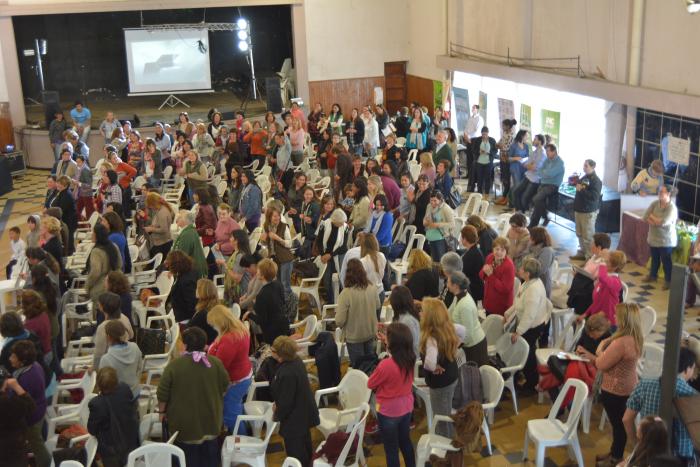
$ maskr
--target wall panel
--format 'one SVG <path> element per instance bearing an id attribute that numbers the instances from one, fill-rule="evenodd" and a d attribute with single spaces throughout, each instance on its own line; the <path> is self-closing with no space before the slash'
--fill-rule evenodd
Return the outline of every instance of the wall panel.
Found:
<path id="1" fill-rule="evenodd" d="M 408 74 L 406 78 L 407 80 L 407 102 L 417 102 L 423 106 L 426 106 L 429 110 L 430 114 L 432 115 L 434 107 L 433 90 L 433 82 L 432 80 Z"/>
<path id="2" fill-rule="evenodd" d="M 350 115 L 352 107 L 360 108 L 361 106 L 374 103 L 374 87 L 379 87 L 384 88 L 384 77 L 378 76 L 376 77 L 371 77 L 352 79 L 344 79 L 320 81 L 313 81 L 309 82 L 309 90 L 310 98 L 307 108 L 312 108 L 317 101 L 323 104 L 325 113 L 329 113 L 333 103 L 338 103 L 341 107 L 343 114 L 347 119 Z"/>

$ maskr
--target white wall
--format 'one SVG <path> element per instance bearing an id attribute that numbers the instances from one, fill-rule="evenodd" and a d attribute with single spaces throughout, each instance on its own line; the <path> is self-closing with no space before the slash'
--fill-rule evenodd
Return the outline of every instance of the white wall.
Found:
<path id="1" fill-rule="evenodd" d="M 412 75 L 435 80 L 441 80 L 445 78 L 445 71 L 436 67 L 436 55 L 444 55 L 447 51 L 446 42 L 447 32 L 444 19 L 446 4 L 446 0 L 408 0 L 408 26 L 404 31 L 408 48 L 408 56 L 407 73 Z"/>
<path id="2" fill-rule="evenodd" d="M 327 80 L 379 76 L 384 76 L 384 62 L 406 60 L 410 58 L 406 40 L 407 20 L 407 0 L 305 0 L 308 71 L 309 81 Z"/>
<path id="3" fill-rule="evenodd" d="M 3 55 L 4 54 L 0 53 L 0 102 L 7 102 L 9 99 L 9 94 L 7 86 L 7 81 L 5 78 L 5 67 L 4 62 Z M 2 49 L 3 45 L 0 41 L 0 52 Z"/>

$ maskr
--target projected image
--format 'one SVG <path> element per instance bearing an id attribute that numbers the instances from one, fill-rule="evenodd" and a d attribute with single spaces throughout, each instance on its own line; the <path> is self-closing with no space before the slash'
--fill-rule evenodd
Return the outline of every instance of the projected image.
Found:
<path id="1" fill-rule="evenodd" d="M 207 32 L 192 30 L 160 31 L 134 30 L 125 30 L 130 88 L 132 92 L 181 91 L 207 89 L 211 88 Z"/>

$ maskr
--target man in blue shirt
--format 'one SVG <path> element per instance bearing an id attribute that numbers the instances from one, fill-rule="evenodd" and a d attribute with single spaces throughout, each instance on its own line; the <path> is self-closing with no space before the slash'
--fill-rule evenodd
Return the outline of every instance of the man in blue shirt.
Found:
<path id="1" fill-rule="evenodd" d="M 546 203 L 547 199 L 552 196 L 556 196 L 564 176 L 564 162 L 558 155 L 556 146 L 550 143 L 545 146 L 547 157 L 539 171 L 540 184 L 535 195 L 532 200 L 533 204 L 533 210 L 529 228 L 538 226 L 541 218 L 545 218 L 545 226 L 548 222 Z"/>
<path id="2" fill-rule="evenodd" d="M 81 101 L 75 101 L 75 107 L 69 112 L 74 124 L 74 129 L 80 136 L 80 140 L 85 143 L 86 142 L 90 132 L 90 127 L 91 111 L 86 107 L 84 107 Z"/>
<path id="3" fill-rule="evenodd" d="M 627 400 L 626 409 L 623 418 L 623 423 L 627 432 L 628 438 L 636 444 L 637 440 L 636 436 L 635 419 L 638 414 L 642 417 L 658 415 L 660 403 L 660 379 L 642 379 Z M 688 397 L 698 395 L 697 391 L 690 386 L 687 381 L 693 377 L 695 372 L 695 354 L 687 348 L 681 347 L 678 365 L 678 375 L 676 380 L 675 397 Z M 674 418 L 672 429 L 671 445 L 673 454 L 683 459 L 687 465 L 694 459 L 694 451 L 692 441 L 686 428 L 680 420 Z"/>

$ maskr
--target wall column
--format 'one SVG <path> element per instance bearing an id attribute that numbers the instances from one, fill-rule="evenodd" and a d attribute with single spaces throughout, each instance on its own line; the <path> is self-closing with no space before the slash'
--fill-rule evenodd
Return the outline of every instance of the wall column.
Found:
<path id="1" fill-rule="evenodd" d="M 4 74 L 0 73 L 0 81 L 4 79 L 8 98 L 10 106 L 10 114 L 14 126 L 24 126 L 26 123 L 26 116 L 17 53 L 14 31 L 11 17 L 0 17 L 0 52 L 2 55 L 2 62 L 4 66 Z M 4 90 L 4 88 L 0 91 L 0 95 Z"/>
<path id="2" fill-rule="evenodd" d="M 291 6 L 292 12 L 292 28 L 293 38 L 294 66 L 296 74 L 296 80 L 297 96 L 302 97 L 308 108 L 311 109 L 313 104 L 309 100 L 308 56 L 306 26 L 305 4 L 295 4 Z"/>

